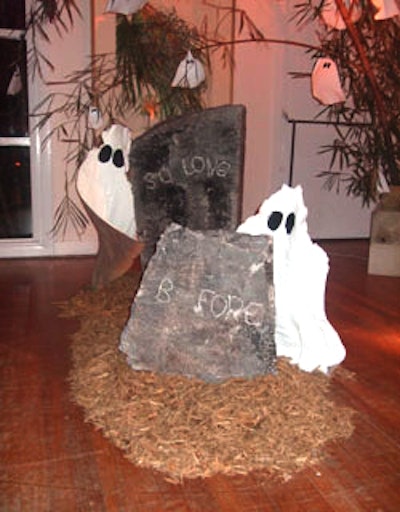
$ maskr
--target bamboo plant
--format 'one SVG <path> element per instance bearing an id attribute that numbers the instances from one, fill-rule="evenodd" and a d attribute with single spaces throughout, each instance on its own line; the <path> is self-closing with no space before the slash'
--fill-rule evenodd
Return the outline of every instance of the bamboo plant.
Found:
<path id="1" fill-rule="evenodd" d="M 371 0 L 359 0 L 350 3 L 343 0 L 334 0 L 345 25 L 345 29 L 341 30 L 319 23 L 323 10 L 326 6 L 327 0 L 316 2 L 311 0 L 296 5 L 295 19 L 300 23 L 308 22 L 315 25 L 321 48 L 311 53 L 313 57 L 328 56 L 333 59 L 338 66 L 347 98 L 345 103 L 330 106 L 323 110 L 332 122 L 337 122 L 336 135 L 333 141 L 321 149 L 331 154 L 331 168 L 320 175 L 327 180 L 329 187 L 339 186 L 343 182 L 349 195 L 361 197 L 365 204 L 378 200 L 380 187 L 379 182 L 383 179 L 388 185 L 400 185 L 400 16 L 377 21 L 374 17 L 377 10 Z M 351 13 L 354 2 L 360 10 L 362 16 L 356 21 L 352 20 Z M 332 168 L 337 164 L 338 171 Z"/>

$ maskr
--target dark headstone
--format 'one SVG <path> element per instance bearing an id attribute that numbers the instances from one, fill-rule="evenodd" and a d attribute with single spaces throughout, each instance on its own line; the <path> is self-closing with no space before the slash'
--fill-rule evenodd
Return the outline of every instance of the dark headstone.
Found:
<path id="1" fill-rule="evenodd" d="M 272 264 L 272 240 L 266 236 L 258 237 L 226 231 L 196 232 L 172 223 L 158 241 L 156 253 L 151 259 L 144 273 L 141 285 L 131 309 L 131 315 L 121 335 L 120 349 L 127 355 L 129 365 L 135 370 L 147 370 L 196 377 L 213 383 L 233 377 L 248 377 L 273 372 L 275 367 L 275 311 Z"/>
<path id="2" fill-rule="evenodd" d="M 154 252 L 157 240 L 169 223 L 175 222 L 195 230 L 235 229 L 240 220 L 242 193 L 242 183 L 245 131 L 245 107 L 241 105 L 228 105 L 185 115 L 170 119 L 157 125 L 133 141 L 130 153 L 130 178 L 134 193 L 137 228 L 140 236 L 146 243 L 148 256 Z"/>

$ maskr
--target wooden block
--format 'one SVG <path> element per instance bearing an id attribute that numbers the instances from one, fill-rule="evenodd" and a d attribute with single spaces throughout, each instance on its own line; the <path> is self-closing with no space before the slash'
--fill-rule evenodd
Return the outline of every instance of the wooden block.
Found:
<path id="1" fill-rule="evenodd" d="M 369 252 L 368 273 L 377 275 L 400 276 L 400 210 L 389 208 L 379 206 L 372 214 L 371 227 L 371 234 Z"/>
<path id="2" fill-rule="evenodd" d="M 370 243 L 369 253 L 368 272 L 370 274 L 376 275 L 395 276 L 400 277 L 400 244 L 396 244 L 390 245 L 388 244 Z"/>

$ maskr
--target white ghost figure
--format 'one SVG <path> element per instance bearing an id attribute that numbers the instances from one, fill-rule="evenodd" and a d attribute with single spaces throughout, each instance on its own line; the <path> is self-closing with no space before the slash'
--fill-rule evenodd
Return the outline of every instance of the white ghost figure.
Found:
<path id="1" fill-rule="evenodd" d="M 314 66 L 311 77 L 311 86 L 312 96 L 317 100 L 324 105 L 332 105 L 338 103 L 344 102 L 346 99 L 344 92 L 341 86 L 339 74 L 336 64 L 333 60 L 327 57 L 318 58 Z"/>
<path id="2" fill-rule="evenodd" d="M 329 368 L 338 365 L 344 360 L 346 352 L 338 334 L 328 320 L 325 311 L 325 295 L 326 281 L 329 269 L 328 257 L 324 250 L 312 241 L 308 233 L 307 220 L 307 209 L 304 204 L 302 186 L 293 188 L 283 184 L 281 189 L 263 202 L 257 214 L 248 218 L 236 231 L 253 235 L 269 235 L 273 237 L 273 264 L 276 314 L 275 337 L 277 355 L 289 358 L 293 364 L 297 364 L 302 370 L 310 372 L 317 369 L 327 374 Z"/>
<path id="3" fill-rule="evenodd" d="M 127 15 L 132 14 L 138 11 L 143 7 L 147 0 L 108 0 L 105 8 L 105 12 Z"/>
<path id="4" fill-rule="evenodd" d="M 340 12 L 337 7 L 335 0 L 326 0 L 323 7 L 321 12 L 321 16 L 323 20 L 328 27 L 333 28 L 338 30 L 342 30 L 346 29 L 346 25 Z M 361 18 L 362 10 L 360 4 L 358 0 L 345 0 L 345 5 L 349 12 L 350 18 L 353 23 L 357 22 Z"/>
<path id="5" fill-rule="evenodd" d="M 372 0 L 373 5 L 378 9 L 378 12 L 374 15 L 374 19 L 379 21 L 380 20 L 391 18 L 400 14 L 400 9 L 398 3 L 394 0 Z"/>
<path id="6" fill-rule="evenodd" d="M 20 69 L 18 65 L 16 65 L 8 86 L 6 95 L 7 94 L 9 96 L 13 96 L 17 95 L 21 91 L 23 87 L 22 82 Z"/>
<path id="7" fill-rule="evenodd" d="M 133 193 L 127 177 L 130 145 L 131 145 L 131 136 L 129 128 L 116 124 L 102 132 L 103 145 L 90 151 L 78 171 L 77 182 L 77 189 L 81 197 L 96 215 L 119 231 L 131 238 L 136 238 L 136 225 Z"/>
<path id="8" fill-rule="evenodd" d="M 95 106 L 90 106 L 88 112 L 88 127 L 95 130 L 98 130 L 103 127 L 104 123 L 103 117 L 101 112 L 99 108 Z"/>
<path id="9" fill-rule="evenodd" d="M 191 52 L 192 51 L 188 51 L 186 57 L 180 63 L 178 67 L 171 85 L 173 87 L 190 88 L 194 88 L 200 85 L 204 81 L 205 77 L 205 73 L 204 68 L 202 64 L 199 60 L 194 58 Z"/>

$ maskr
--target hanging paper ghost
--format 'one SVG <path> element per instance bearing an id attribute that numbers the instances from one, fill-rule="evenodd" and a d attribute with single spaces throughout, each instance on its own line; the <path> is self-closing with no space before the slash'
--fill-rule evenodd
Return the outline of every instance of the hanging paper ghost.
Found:
<path id="1" fill-rule="evenodd" d="M 325 309 L 325 289 L 329 266 L 328 257 L 324 250 L 312 241 L 308 233 L 307 220 L 307 209 L 304 204 L 302 187 L 298 186 L 294 188 L 283 185 L 281 189 L 264 201 L 257 214 L 248 218 L 236 231 L 253 235 L 269 235 L 273 237 L 273 264 L 276 314 L 275 337 L 277 355 L 287 357 L 305 371 L 311 371 L 318 369 L 326 373 L 330 367 L 340 364 L 345 359 L 345 349 L 336 331 L 327 319 Z"/>
<path id="2" fill-rule="evenodd" d="M 14 96 L 21 92 L 23 88 L 20 69 L 18 65 L 16 65 L 8 86 L 6 95 L 10 96 Z"/>
<path id="3" fill-rule="evenodd" d="M 338 103 L 344 102 L 346 98 L 341 86 L 338 69 L 334 61 L 329 58 L 325 57 L 317 59 L 311 75 L 311 82 L 312 96 L 324 105 L 332 105 Z"/>
<path id="4" fill-rule="evenodd" d="M 105 8 L 105 12 L 128 15 L 132 14 L 140 10 L 147 0 L 108 0 Z"/>
<path id="5" fill-rule="evenodd" d="M 335 0 L 325 0 L 321 13 L 321 17 L 327 26 L 338 30 L 342 30 L 346 29 L 345 23 L 341 14 L 337 7 Z M 353 23 L 357 22 L 361 18 L 362 10 L 358 0 L 345 0 L 345 5 L 349 12 L 350 19 Z"/>
<path id="6" fill-rule="evenodd" d="M 77 188 L 80 195 L 84 201 L 96 215 L 115 228 L 131 238 L 136 238 L 136 225 L 134 207 L 134 199 L 132 189 L 127 177 L 130 145 L 131 141 L 130 130 L 122 125 L 112 125 L 109 129 L 103 132 L 102 137 L 104 144 L 99 148 L 91 149 L 78 171 Z"/>
<path id="7" fill-rule="evenodd" d="M 88 127 L 95 130 L 98 130 L 103 127 L 104 123 L 104 122 L 100 109 L 95 106 L 91 106 L 89 107 L 88 116 Z"/>
<path id="8" fill-rule="evenodd" d="M 204 81 L 205 77 L 205 73 L 204 68 L 202 64 L 199 60 L 194 58 L 191 52 L 192 51 L 188 51 L 186 57 L 180 63 L 178 67 L 171 85 L 172 87 L 189 88 L 194 88 L 200 85 Z"/>
<path id="9" fill-rule="evenodd" d="M 378 9 L 378 12 L 374 15 L 374 19 L 379 21 L 380 20 L 391 18 L 400 14 L 400 9 L 398 3 L 394 0 L 372 0 L 373 5 Z"/>

